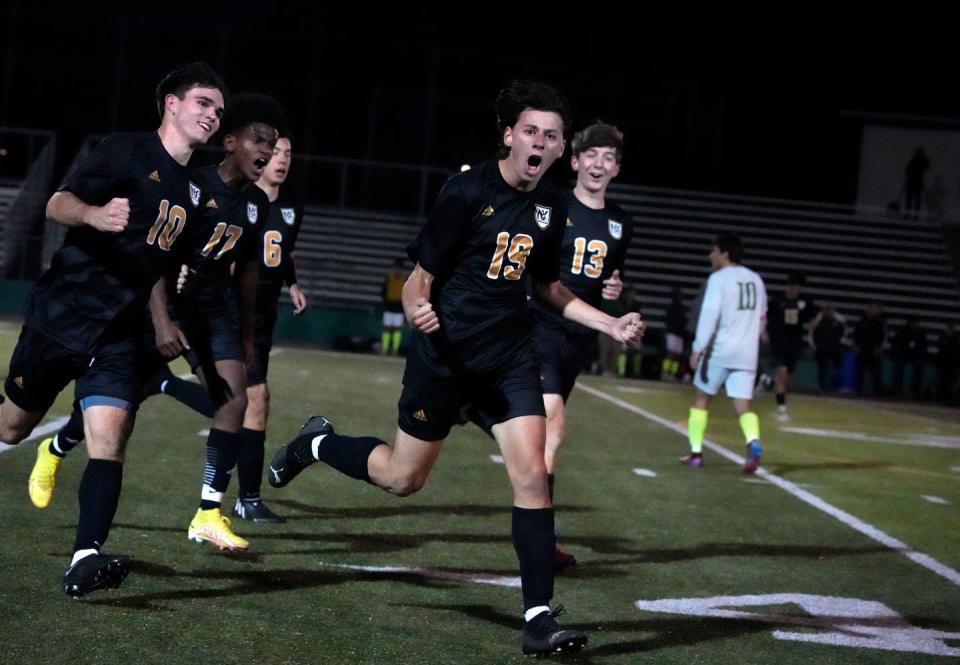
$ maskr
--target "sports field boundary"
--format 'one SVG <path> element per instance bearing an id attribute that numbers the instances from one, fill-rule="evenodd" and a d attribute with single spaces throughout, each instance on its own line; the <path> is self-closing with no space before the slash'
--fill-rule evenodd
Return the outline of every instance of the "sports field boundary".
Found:
<path id="1" fill-rule="evenodd" d="M 755 475 L 875 541 L 902 554 L 912 561 L 946 579 L 955 585 L 960 587 L 960 572 L 915 549 L 851 514 L 830 504 L 808 491 L 793 483 L 771 473 L 760 467 Z M 603 391 L 578 382 L 575 387 L 593 396 L 608 402 L 686 437 L 688 433 L 686 428 Z M 746 462 L 743 457 L 712 441 L 704 439 L 703 445 L 717 454 L 738 465 L 742 465 Z"/>

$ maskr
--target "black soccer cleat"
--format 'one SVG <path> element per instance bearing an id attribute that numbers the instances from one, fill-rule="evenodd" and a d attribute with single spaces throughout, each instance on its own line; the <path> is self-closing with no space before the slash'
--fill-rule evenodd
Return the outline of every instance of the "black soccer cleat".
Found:
<path id="1" fill-rule="evenodd" d="M 129 570 L 128 560 L 124 557 L 109 556 L 98 554 L 92 554 L 81 559 L 67 569 L 63 579 L 63 586 L 65 593 L 74 598 L 79 598 L 92 591 L 119 587 L 128 574 Z"/>
<path id="2" fill-rule="evenodd" d="M 541 656 L 553 654 L 572 653 L 579 651 L 587 644 L 588 638 L 584 633 L 571 629 L 562 629 L 553 618 L 562 613 L 564 609 L 560 606 L 552 611 L 544 611 L 525 623 L 521 639 L 521 647 L 524 654 Z"/>
<path id="3" fill-rule="evenodd" d="M 238 498 L 232 512 L 233 516 L 242 519 L 263 523 L 286 523 L 286 518 L 276 514 L 265 505 L 261 499 L 244 499 Z"/>
<path id="4" fill-rule="evenodd" d="M 278 450 L 271 461 L 267 476 L 268 483 L 275 488 L 283 488 L 304 469 L 317 461 L 313 456 L 311 446 L 313 436 L 335 433 L 331 422 L 322 416 L 311 416 L 302 426 L 298 435 L 295 439 Z"/>

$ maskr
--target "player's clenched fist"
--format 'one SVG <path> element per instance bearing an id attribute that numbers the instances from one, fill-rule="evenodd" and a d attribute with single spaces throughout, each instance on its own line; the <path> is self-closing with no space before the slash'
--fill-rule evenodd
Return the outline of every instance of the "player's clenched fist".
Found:
<path id="1" fill-rule="evenodd" d="M 645 330 L 645 324 L 638 313 L 632 312 L 621 317 L 615 321 L 611 331 L 611 336 L 616 340 L 633 347 L 639 347 Z"/>
<path id="2" fill-rule="evenodd" d="M 127 225 L 130 213 L 129 198 L 114 198 L 102 207 L 91 207 L 84 220 L 86 224 L 100 231 L 116 233 L 122 231 Z"/>
<path id="3" fill-rule="evenodd" d="M 427 298 L 420 297 L 414 300 L 412 311 L 408 313 L 407 319 L 411 326 L 427 334 L 437 331 L 440 327 L 439 319 L 431 304 Z"/>

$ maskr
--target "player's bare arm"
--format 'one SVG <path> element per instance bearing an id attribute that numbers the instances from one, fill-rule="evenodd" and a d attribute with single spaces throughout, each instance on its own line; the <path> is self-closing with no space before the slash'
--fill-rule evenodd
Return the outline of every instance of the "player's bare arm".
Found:
<path id="1" fill-rule="evenodd" d="M 437 331 L 440 327 L 439 319 L 431 304 L 429 299 L 434 276 L 421 267 L 419 262 L 414 268 L 404 285 L 402 293 L 402 299 L 405 317 L 411 326 L 425 333 L 429 334 Z"/>
<path id="2" fill-rule="evenodd" d="M 94 206 L 86 203 L 70 192 L 66 191 L 55 192 L 48 202 L 46 209 L 46 216 L 50 219 L 59 224 L 70 227 L 75 227 L 87 225 L 99 231 L 115 233 L 123 230 L 127 225 L 130 213 L 129 198 L 113 198 L 105 206 Z"/>
<path id="3" fill-rule="evenodd" d="M 184 333 L 170 319 L 167 303 L 165 279 L 161 278 L 155 284 L 151 292 L 149 306 L 156 337 L 156 345 L 158 350 L 164 358 L 172 359 L 178 356 L 185 350 L 189 350 L 190 346 Z"/>
<path id="4" fill-rule="evenodd" d="M 547 284 L 539 283 L 536 286 L 538 294 L 544 301 L 561 311 L 564 317 L 592 329 L 608 335 L 617 341 L 633 346 L 639 346 L 646 326 L 638 313 L 632 312 L 619 318 L 615 318 L 593 307 L 576 296 L 558 280 Z"/>

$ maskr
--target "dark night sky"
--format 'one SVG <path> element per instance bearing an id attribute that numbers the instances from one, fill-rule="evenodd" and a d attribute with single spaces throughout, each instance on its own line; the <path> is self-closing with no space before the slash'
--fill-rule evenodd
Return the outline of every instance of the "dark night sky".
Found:
<path id="1" fill-rule="evenodd" d="M 847 202 L 855 195 L 860 121 L 840 113 L 844 110 L 960 117 L 960 102 L 953 88 L 951 40 L 911 30 L 903 17 L 885 27 L 853 22 L 826 30 L 816 25 L 839 19 L 763 16 L 698 17 L 699 28 L 666 16 L 620 21 L 617 14 L 597 19 L 521 6 L 511 11 L 415 10 L 384 12 L 369 4 L 335 14 L 309 3 L 286 3 L 268 10 L 241 3 L 181 3 L 177 13 L 74 3 L 64 10 L 56 3 L 12 1 L 0 11 L 2 70 L 0 125 L 56 130 L 66 153 L 86 134 L 155 126 L 151 94 L 156 81 L 175 64 L 203 58 L 221 70 L 233 90 L 259 90 L 276 95 L 289 110 L 297 149 L 314 153 L 451 167 L 490 155 L 494 141 L 492 99 L 510 77 L 542 78 L 558 85 L 571 98 L 577 128 L 598 117 L 618 124 L 627 134 L 627 155 L 621 179 L 632 183 Z"/>

